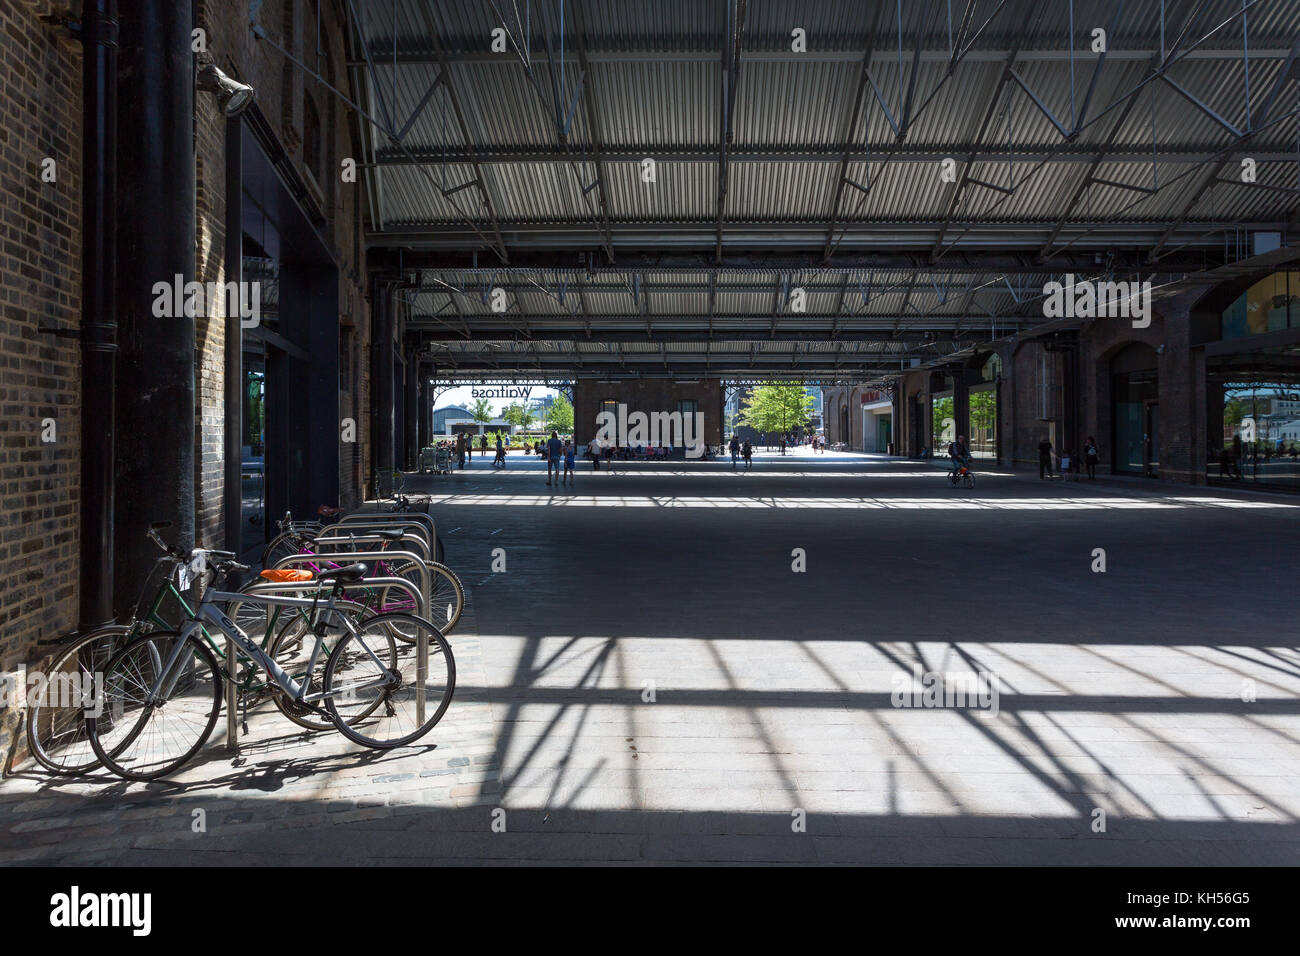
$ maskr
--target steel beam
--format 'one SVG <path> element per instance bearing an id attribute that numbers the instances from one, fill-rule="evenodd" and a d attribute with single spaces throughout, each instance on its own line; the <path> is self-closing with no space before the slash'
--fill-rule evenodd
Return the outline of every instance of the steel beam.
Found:
<path id="1" fill-rule="evenodd" d="M 1039 262 L 1036 248 L 1018 253 L 1001 250 L 964 249 L 947 253 L 941 260 L 933 260 L 927 252 L 839 253 L 825 262 L 819 252 L 771 252 L 728 255 L 718 264 L 709 253 L 670 253 L 635 250 L 623 253 L 617 266 L 590 263 L 590 254 L 572 250 L 539 250 L 517 253 L 509 266 L 480 266 L 473 252 L 428 250 L 403 252 L 405 268 L 466 273 L 480 278 L 526 276 L 542 269 L 557 273 L 620 277 L 636 271 L 704 277 L 711 273 L 760 273 L 768 276 L 786 271 L 816 276 L 842 276 L 845 271 L 936 271 L 951 275 L 988 274 L 1028 274 L 1048 276 L 1069 271 L 1077 274 L 1099 271 L 1109 258 L 1117 272 L 1151 271 L 1145 257 L 1146 247 L 1108 249 L 1107 256 L 1095 251 L 1065 253 L 1055 257 L 1050 265 Z M 1221 248 L 1171 255 L 1161 272 L 1193 273 L 1225 264 Z M 377 250 L 370 259 L 384 259 Z"/>
<path id="2" fill-rule="evenodd" d="M 927 328 L 902 329 L 896 333 L 887 328 L 836 328 L 823 322 L 791 329 L 780 328 L 773 332 L 766 329 L 741 330 L 725 329 L 706 330 L 655 329 L 652 341 L 657 344 L 714 342 L 718 343 L 768 341 L 783 342 L 873 342 L 906 341 L 921 342 L 953 339 L 955 332 L 950 328 L 937 329 Z M 644 331 L 639 329 L 593 329 L 589 336 L 582 328 L 540 327 L 533 330 L 533 343 L 549 342 L 642 343 L 647 341 Z M 473 328 L 469 339 L 447 336 L 419 325 L 419 316 L 415 316 L 407 329 L 421 334 L 426 342 L 477 343 L 519 341 L 515 330 L 498 328 Z"/>
<path id="3" fill-rule="evenodd" d="M 718 54 L 716 47 L 681 48 L 671 49 L 614 47 L 617 38 L 603 37 L 606 48 L 590 47 L 588 53 L 589 62 L 606 65 L 669 63 L 717 64 Z M 805 53 L 795 53 L 784 46 L 778 49 L 751 49 L 746 52 L 746 60 L 752 63 L 859 63 L 862 53 L 849 50 L 817 49 L 810 47 Z M 452 64 L 510 66 L 513 58 L 479 49 L 449 52 L 448 59 Z M 1179 59 L 1206 61 L 1240 61 L 1241 46 L 1199 47 L 1180 55 Z M 1252 61 L 1286 59 L 1288 37 L 1281 33 L 1259 40 L 1263 45 L 1250 51 Z M 399 43 L 396 58 L 397 66 L 420 66 L 439 62 L 428 49 Z M 1065 47 L 1026 49 L 1018 59 L 1022 62 L 1064 63 L 1069 61 L 1070 51 Z M 972 50 L 968 45 L 959 53 L 964 62 L 994 64 L 1003 62 L 1006 52 L 995 49 Z M 1113 49 L 1106 55 L 1110 62 L 1139 62 L 1149 59 L 1150 51 L 1136 46 L 1130 49 Z M 922 64 L 950 65 L 952 58 L 946 46 L 922 48 L 921 59 Z M 372 40 L 371 53 L 384 56 L 389 64 L 393 62 L 393 41 L 390 36 Z M 893 62 L 897 51 L 883 50 L 875 53 L 872 59 L 883 63 Z M 348 66 L 366 66 L 365 58 L 348 60 Z"/>
<path id="4" fill-rule="evenodd" d="M 894 153 L 894 163 L 933 164 L 952 156 L 978 151 L 986 162 L 1045 162 L 1051 164 L 1091 164 L 1097 146 L 1085 144 L 1066 144 L 1060 149 L 1035 143 L 981 148 L 977 143 L 955 142 L 898 149 Z M 732 144 L 727 155 L 731 163 L 825 163 L 862 160 L 885 153 L 890 143 L 847 142 L 825 145 Z M 715 162 L 719 150 L 705 146 L 648 144 L 610 146 L 594 141 L 586 143 L 573 142 L 573 149 L 599 155 L 602 163 L 637 163 L 648 155 L 660 162 Z M 475 157 L 480 165 L 522 164 L 526 165 L 567 163 L 573 161 L 570 152 L 547 144 L 516 146 L 500 144 L 476 145 Z M 468 151 L 458 148 L 442 150 L 416 146 L 408 149 L 380 149 L 374 163 L 363 164 L 365 168 L 419 165 L 463 165 L 472 162 Z M 1216 153 L 1220 144 L 1193 143 L 1176 146 L 1160 154 L 1160 162 L 1177 165 L 1204 163 Z M 1254 154 L 1260 163 L 1295 162 L 1294 143 L 1275 141 Z M 1114 148 L 1107 160 L 1118 163 L 1149 163 L 1150 147 L 1130 145 Z"/>

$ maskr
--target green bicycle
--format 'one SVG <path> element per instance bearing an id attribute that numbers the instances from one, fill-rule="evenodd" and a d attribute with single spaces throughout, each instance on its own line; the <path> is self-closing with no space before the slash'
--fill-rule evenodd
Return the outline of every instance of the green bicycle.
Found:
<path id="1" fill-rule="evenodd" d="M 184 597 L 175 573 L 184 560 L 167 552 L 153 564 L 141 594 L 129 612 L 125 623 L 113 623 L 60 642 L 50 661 L 30 683 L 25 720 L 26 735 L 32 756 L 45 770 L 58 775 L 81 775 L 96 769 L 101 763 L 90 745 L 83 710 L 114 652 L 130 641 L 158 630 L 170 631 L 196 613 Z M 268 607 L 237 601 L 229 603 L 228 614 L 248 634 L 261 634 L 259 647 L 289 673 L 301 670 L 306 637 L 311 627 L 310 611 L 300 608 Z M 236 693 L 247 733 L 246 711 L 269 698 L 288 719 L 308 730 L 332 729 L 331 721 L 296 704 L 243 653 L 237 653 Z M 356 602 L 339 600 L 335 609 L 362 624 L 375 616 L 375 612 Z M 217 641 L 207 627 L 200 626 L 199 636 L 226 669 L 225 641 Z M 138 613 L 150 584 L 163 565 L 169 569 L 159 580 L 147 610 L 142 615 Z M 152 524 L 149 535 L 159 547 L 168 550 L 156 532 L 170 526 L 170 521 Z M 262 585 L 267 583 L 254 578 L 243 590 Z M 163 613 L 172 604 L 178 614 Z"/>

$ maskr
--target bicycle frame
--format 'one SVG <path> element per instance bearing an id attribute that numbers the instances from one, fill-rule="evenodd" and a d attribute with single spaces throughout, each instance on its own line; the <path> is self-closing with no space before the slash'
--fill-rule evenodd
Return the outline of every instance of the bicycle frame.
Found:
<path id="1" fill-rule="evenodd" d="M 177 642 L 150 692 L 150 700 L 167 699 L 180 675 L 179 669 L 173 673 L 189 638 L 207 622 L 229 639 L 253 661 L 264 669 L 295 702 L 309 705 L 325 696 L 324 692 L 308 694 L 308 683 L 300 684 L 286 672 L 224 613 L 210 603 L 236 600 L 259 605 L 321 609 L 322 616 L 317 618 L 317 623 L 334 616 L 354 635 L 358 632 L 349 620 L 335 608 L 336 595 L 332 594 L 322 609 L 317 598 L 301 598 L 273 595 L 253 595 L 207 590 L 195 615 L 181 626 Z M 316 638 L 306 672 L 310 675 L 318 660 L 324 641 L 323 635 L 316 630 Z M 362 647 L 382 672 L 388 671 L 366 644 L 361 642 Z M 382 680 L 354 687 L 352 691 L 385 684 Z"/>

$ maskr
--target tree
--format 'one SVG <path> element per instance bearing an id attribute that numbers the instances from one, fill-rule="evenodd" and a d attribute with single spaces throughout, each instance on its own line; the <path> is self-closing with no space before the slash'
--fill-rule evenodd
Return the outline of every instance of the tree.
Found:
<path id="1" fill-rule="evenodd" d="M 786 434 L 797 428 L 804 428 L 810 421 L 815 403 L 813 397 L 807 394 L 803 386 L 798 384 L 770 382 L 755 387 L 746 400 L 738 419 L 739 423 L 749 426 L 760 432 L 777 432 Z"/>
<path id="2" fill-rule="evenodd" d="M 548 426 L 562 433 L 572 433 L 574 426 L 574 411 L 572 405 L 564 394 L 560 393 L 555 396 L 548 413 Z"/>
<path id="3" fill-rule="evenodd" d="M 491 421 L 493 417 L 493 410 L 492 403 L 487 398 L 479 398 L 475 402 L 470 412 L 471 417 L 475 422 L 484 423 Z"/>
<path id="4" fill-rule="evenodd" d="M 940 448 L 956 439 L 954 400 L 950 395 L 946 397 L 932 399 L 932 439 L 935 448 Z"/>
<path id="5" fill-rule="evenodd" d="M 522 405 L 516 403 L 508 406 L 502 412 L 503 419 L 513 425 L 522 429 L 527 429 L 534 423 L 535 417 L 531 411 Z"/>

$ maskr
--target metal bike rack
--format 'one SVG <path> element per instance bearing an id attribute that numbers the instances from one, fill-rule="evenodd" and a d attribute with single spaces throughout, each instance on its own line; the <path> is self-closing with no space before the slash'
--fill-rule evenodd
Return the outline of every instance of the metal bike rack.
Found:
<path id="1" fill-rule="evenodd" d="M 373 522 L 377 520 L 386 523 L 417 522 L 426 527 L 432 540 L 436 538 L 436 526 L 433 517 L 425 513 L 416 511 L 404 512 L 377 512 L 359 511 L 337 518 L 337 523 L 341 524 L 358 521 L 367 522 Z"/>
<path id="2" fill-rule="evenodd" d="M 418 535 L 423 542 L 432 549 L 434 543 L 425 525 L 417 522 L 367 522 L 355 521 L 344 524 L 338 523 L 319 528 L 315 535 L 337 536 L 354 533 L 372 533 L 399 530 L 406 534 Z"/>
<path id="3" fill-rule="evenodd" d="M 296 554 L 279 559 L 275 564 L 275 568 L 297 567 L 325 561 L 333 562 L 346 565 L 363 561 L 391 561 L 397 559 L 406 559 L 412 562 L 419 572 L 421 583 L 420 591 L 422 599 L 416 604 L 424 610 L 421 616 L 427 620 L 431 597 L 432 575 L 427 566 L 425 560 L 413 552 L 396 550 L 381 551 L 327 552 L 308 555 Z M 366 587 L 375 578 L 363 578 Z"/>
<path id="4" fill-rule="evenodd" d="M 369 533 L 350 534 L 344 535 L 318 535 L 314 540 L 315 544 L 323 546 L 332 545 L 336 547 L 342 545 L 365 544 L 383 544 L 389 540 L 379 534 Z M 400 548 L 408 543 L 423 551 L 424 556 L 423 560 L 429 563 L 432 559 L 430 545 L 422 536 L 408 533 L 404 533 L 402 537 L 389 543 Z"/>
<path id="5" fill-rule="evenodd" d="M 389 531 L 398 529 L 421 534 L 429 546 L 429 551 L 434 560 L 438 560 L 438 536 L 432 529 L 432 520 L 422 515 L 426 520 L 411 519 L 401 515 L 366 515 L 358 514 L 352 516 L 345 522 L 341 521 L 321 529 L 319 533 L 327 535 L 338 535 L 347 533 L 350 528 L 364 529 L 371 532 L 381 530 Z"/>
<path id="6" fill-rule="evenodd" d="M 238 722 L 235 703 L 235 679 L 237 675 L 236 649 L 228 638 L 227 663 L 229 679 L 227 683 L 227 751 L 238 751 Z M 419 616 L 427 620 L 428 614 L 428 600 L 407 580 L 400 577 L 362 578 L 350 587 L 358 589 L 365 589 L 383 587 L 395 587 L 408 593 L 421 612 Z M 246 587 L 240 594 L 281 594 L 285 592 L 299 592 L 314 591 L 321 588 L 320 582 L 313 580 L 301 582 L 277 582 L 267 581 Z M 422 631 L 417 640 L 417 718 L 422 724 L 424 716 L 427 642 Z"/>

